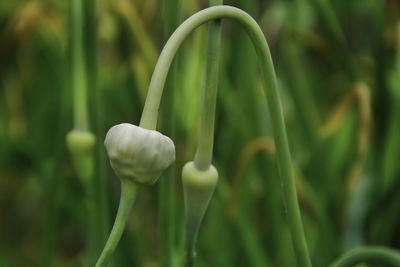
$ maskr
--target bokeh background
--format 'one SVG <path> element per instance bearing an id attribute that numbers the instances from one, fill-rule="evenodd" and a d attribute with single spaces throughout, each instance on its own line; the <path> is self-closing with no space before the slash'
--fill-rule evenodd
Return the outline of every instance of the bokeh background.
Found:
<path id="1" fill-rule="evenodd" d="M 98 256 L 111 228 L 118 204 L 120 184 L 110 168 L 103 146 L 104 135 L 111 126 L 123 122 L 138 124 L 152 72 L 159 54 L 170 32 L 166 11 L 172 4 L 180 21 L 208 6 L 208 1 L 106 0 L 84 0 L 84 55 L 88 77 L 88 103 L 91 130 L 97 137 L 95 174 L 91 183 L 98 217 L 90 218 L 87 183 L 78 178 L 65 143 L 65 136 L 73 127 L 71 37 L 71 1 L 43 0 L 2 0 L 0 7 L 0 266 L 93 266 L 93 260 Z M 224 3 L 244 9 L 260 24 L 269 42 L 278 78 L 296 176 L 296 182 L 308 246 L 314 266 L 326 266 L 342 253 L 360 245 L 383 245 L 400 249 L 400 3 L 395 0 L 231 0 Z M 238 24 L 224 20 L 223 24 L 213 163 L 219 169 L 220 179 L 199 234 L 197 266 L 295 266 L 276 163 L 273 139 L 255 52 L 248 37 Z M 175 61 L 174 89 L 169 87 L 168 116 L 160 115 L 161 124 L 168 125 L 177 149 L 177 161 L 161 179 L 173 179 L 172 213 L 174 262 L 177 267 L 182 264 L 184 227 L 182 190 L 180 176 L 182 165 L 194 158 L 199 122 L 200 91 L 204 85 L 207 48 L 207 26 L 202 26 L 184 42 Z M 159 213 L 160 204 L 158 184 L 141 189 L 125 232 L 114 256 L 113 266 L 159 266 Z"/>

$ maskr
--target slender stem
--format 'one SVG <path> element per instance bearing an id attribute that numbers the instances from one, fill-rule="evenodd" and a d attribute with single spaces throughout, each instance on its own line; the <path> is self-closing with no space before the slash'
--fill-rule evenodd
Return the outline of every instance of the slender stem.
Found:
<path id="1" fill-rule="evenodd" d="M 188 227 L 188 223 L 186 223 L 185 242 L 185 267 L 193 267 L 195 262 L 196 254 L 195 245 L 197 241 L 197 236 L 199 228 L 200 227 Z"/>
<path id="2" fill-rule="evenodd" d="M 196 254 L 196 246 L 198 234 L 203 217 L 204 213 L 200 213 L 200 216 L 198 213 L 194 213 L 189 210 L 188 205 L 185 205 L 185 242 L 184 248 L 185 254 L 185 267 L 193 267 L 195 262 Z M 204 212 L 208 206 L 208 202 L 204 208 Z"/>
<path id="3" fill-rule="evenodd" d="M 85 34 L 84 39 L 86 60 L 87 78 L 87 85 L 89 97 L 89 114 L 93 114 L 90 121 L 94 128 L 94 132 L 98 140 L 104 140 L 104 130 L 101 126 L 103 116 L 101 107 L 100 90 L 98 90 L 97 75 L 97 15 L 97 0 L 86 0 L 84 3 L 84 14 Z M 96 156 L 94 159 L 94 173 L 89 190 L 93 203 L 91 204 L 93 208 L 93 225 L 92 227 L 93 251 L 95 255 L 100 251 L 104 242 L 106 242 L 109 227 L 108 216 L 107 185 L 106 168 L 106 163 L 105 152 L 103 142 L 96 141 Z"/>
<path id="4" fill-rule="evenodd" d="M 218 87 L 219 60 L 220 54 L 221 32 L 221 23 L 219 19 L 208 23 L 208 50 L 207 59 L 206 80 L 206 84 L 203 93 L 203 100 L 199 137 L 199 141 L 194 160 L 196 167 L 201 170 L 207 170 L 211 163 L 212 158 L 214 135 L 214 127 L 216 103 Z M 210 6 L 222 5 L 222 0 L 210 0 Z"/>
<path id="5" fill-rule="evenodd" d="M 98 204 L 96 201 L 96 193 L 95 189 L 92 185 L 94 179 L 91 179 L 87 187 L 87 198 L 86 196 L 87 203 L 87 207 L 89 219 L 88 227 L 89 227 L 88 231 L 87 246 L 86 253 L 87 253 L 85 261 L 85 266 L 91 266 L 95 260 L 97 255 L 97 247 L 103 242 L 99 242 L 100 234 L 99 228 L 100 224 L 98 222 L 99 217 L 98 216 Z"/>
<path id="6" fill-rule="evenodd" d="M 377 246 L 372 246 L 370 247 L 363 247 L 357 248 L 343 255 L 336 261 L 329 266 L 334 267 L 348 267 L 363 263 L 372 263 L 381 265 L 386 266 L 391 266 L 396 267 L 400 266 L 400 252 L 396 250 L 389 248 Z"/>
<path id="7" fill-rule="evenodd" d="M 95 266 L 96 267 L 103 267 L 107 265 L 110 260 L 113 253 L 121 237 L 135 199 L 137 189 L 137 185 L 133 182 L 129 180 L 125 179 L 121 179 L 121 194 L 119 206 L 116 218 L 111 233 L 103 250 Z"/>
<path id="8" fill-rule="evenodd" d="M 175 249 L 174 238 L 174 194 L 175 173 L 173 168 L 169 168 L 165 173 L 163 179 L 160 179 L 158 186 L 159 188 L 159 225 L 160 259 L 160 267 L 167 267 L 174 266 L 173 259 L 173 254 Z M 173 114 L 175 103 L 173 90 L 169 90 L 165 94 L 164 100 L 162 108 L 163 120 L 161 125 L 163 132 L 171 138 L 174 139 L 176 126 Z M 166 18 L 164 32 L 166 41 L 180 23 L 180 12 L 181 0 L 166 0 L 165 13 Z M 169 79 L 167 81 L 166 87 L 171 89 L 178 87 L 177 78 L 177 65 L 175 62 L 171 67 L 171 71 Z"/>
<path id="9" fill-rule="evenodd" d="M 262 245 L 257 234 L 251 224 L 245 216 L 237 216 L 234 218 L 235 222 L 234 224 L 239 236 L 241 241 L 241 245 L 243 249 L 247 254 L 249 260 L 250 266 L 259 267 L 265 267 L 272 266 L 265 254 L 262 250 Z"/>
<path id="10" fill-rule="evenodd" d="M 166 267 L 173 266 L 174 238 L 174 224 L 173 217 L 174 213 L 173 206 L 173 195 L 174 173 L 171 167 L 171 169 L 167 171 L 167 177 L 163 177 L 163 179 L 160 179 L 159 186 L 159 224 L 160 260 L 160 267 Z"/>
<path id="11" fill-rule="evenodd" d="M 90 114 L 92 114 L 91 120 L 97 140 L 104 140 L 105 136 L 104 117 L 105 117 L 103 105 L 102 94 L 97 81 L 97 70 L 98 66 L 97 57 L 97 16 L 96 18 L 97 9 L 96 0 L 89 0 L 85 1 L 86 20 L 85 29 L 86 29 L 85 40 L 86 63 L 88 76 L 87 75 L 90 106 L 92 109 Z M 95 214 L 96 228 L 96 240 L 95 249 L 97 254 L 104 242 L 106 242 L 110 225 L 108 181 L 107 171 L 108 161 L 103 142 L 96 141 L 96 152 L 94 176 L 92 180 L 92 190 L 96 192 L 94 196 L 96 208 Z"/>
<path id="12" fill-rule="evenodd" d="M 90 13 L 85 12 L 85 4 L 90 8 L 94 5 L 94 1 L 73 0 L 71 4 L 72 16 L 72 38 L 72 77 L 74 112 L 74 128 L 80 130 L 89 131 L 89 126 L 87 100 L 87 89 L 88 85 L 85 55 L 84 45 L 89 43 L 84 41 L 84 36 L 83 32 L 84 26 L 92 26 L 88 22 L 90 23 L 92 18 L 88 16 Z M 101 225 L 98 214 L 100 210 L 96 198 L 93 187 L 93 167 L 95 160 L 93 153 L 82 155 L 78 153 L 74 161 L 78 176 L 84 181 L 87 194 L 87 210 L 89 214 L 87 244 L 85 262 L 90 263 L 94 261 L 96 250 L 96 245 L 100 243 L 98 238 L 102 236 L 99 226 Z M 96 34 L 89 29 L 87 39 L 95 42 L 93 34 Z"/>
<path id="13" fill-rule="evenodd" d="M 87 88 L 86 73 L 84 57 L 83 44 L 83 0 L 72 0 L 72 34 L 73 38 L 72 45 L 72 84 L 73 88 L 74 108 L 74 120 L 75 128 L 82 130 L 87 130 L 89 126 L 88 124 L 87 103 Z"/>
<path id="14" fill-rule="evenodd" d="M 204 23 L 214 19 L 229 18 L 239 22 L 247 31 L 252 41 L 258 55 L 269 108 L 277 152 L 278 165 L 280 172 L 291 233 L 293 245 L 299 266 L 311 266 L 311 262 L 309 256 L 300 213 L 294 181 L 293 170 L 281 104 L 278 92 L 276 77 L 268 45 L 262 31 L 254 19 L 245 12 L 237 8 L 228 6 L 218 6 L 205 9 L 193 15 L 178 27 L 165 46 L 160 56 L 154 71 L 150 85 L 140 124 L 143 128 L 155 129 L 157 121 L 159 106 L 168 69 L 175 54 L 184 39 L 195 29 Z"/>

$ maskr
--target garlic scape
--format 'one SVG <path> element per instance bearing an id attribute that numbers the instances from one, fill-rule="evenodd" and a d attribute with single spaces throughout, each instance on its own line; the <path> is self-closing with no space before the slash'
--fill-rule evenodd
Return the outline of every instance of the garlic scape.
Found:
<path id="1" fill-rule="evenodd" d="M 298 266 L 307 267 L 311 266 L 311 261 L 309 255 L 306 241 L 295 187 L 293 170 L 285 125 L 274 66 L 268 45 L 263 32 L 255 20 L 248 14 L 242 10 L 234 7 L 222 5 L 207 8 L 198 12 L 187 19 L 181 24 L 171 36 L 162 51 L 157 62 L 150 84 L 140 124 L 143 127 L 150 129 L 155 129 L 158 117 L 158 113 L 165 81 L 172 61 L 177 51 L 182 43 L 188 35 L 201 25 L 207 22 L 218 19 L 226 18 L 234 20 L 244 27 L 253 44 L 258 57 L 266 98 L 268 105 L 276 148 L 278 166 L 282 183 L 283 195 L 285 199 L 288 221 L 292 239 L 292 243 Z M 203 162 L 203 155 L 207 158 L 207 153 L 196 154 L 199 161 Z M 197 167 L 205 169 L 202 165 Z"/>
<path id="2" fill-rule="evenodd" d="M 181 24 L 171 36 L 161 52 L 152 76 L 140 123 L 140 129 L 124 126 L 120 129 L 110 130 L 105 143 L 112 166 L 121 179 L 122 185 L 121 203 L 113 229 L 109 239 L 96 267 L 104 267 L 120 238 L 130 209 L 132 205 L 137 184 L 151 184 L 155 182 L 161 173 L 174 159 L 172 152 L 171 143 L 160 134 L 151 134 L 142 130 L 146 129 L 151 130 L 156 129 L 159 108 L 166 78 L 172 61 L 178 49 L 187 36 L 201 25 L 207 22 L 224 18 L 232 19 L 240 23 L 245 29 L 253 44 L 259 59 L 261 73 L 268 104 L 276 149 L 278 164 L 286 206 L 293 247 L 295 253 L 298 266 L 309 267 L 311 263 L 304 233 L 295 185 L 290 153 L 274 67 L 267 42 L 261 29 L 252 17 L 245 12 L 237 8 L 229 6 L 214 6 L 198 12 L 190 17 Z M 184 169 L 183 178 L 186 206 L 192 210 L 186 212 L 192 216 L 187 223 L 194 225 L 191 239 L 195 241 L 196 233 L 196 226 L 201 221 L 217 180 L 217 173 L 210 163 L 210 152 L 212 148 L 212 142 L 206 142 L 207 149 L 198 151 L 193 164 L 191 163 Z M 207 131 L 203 136 L 208 139 L 212 131 Z M 189 262 L 193 255 L 189 255 L 188 260 Z M 187 261 L 187 266 L 192 266 Z M 210 107 L 214 104 L 210 101 Z M 153 148 L 159 147 L 159 150 Z"/>
<path id="3" fill-rule="evenodd" d="M 156 182 L 164 170 L 170 166 L 175 159 L 175 147 L 173 141 L 168 137 L 154 130 L 147 129 L 127 123 L 123 123 L 112 127 L 106 135 L 104 143 L 111 165 L 116 174 L 121 180 L 121 197 L 116 219 L 113 228 L 101 255 L 96 263 L 96 267 L 106 266 L 110 259 L 121 237 L 127 221 L 134 202 L 138 186 L 141 185 L 150 185 Z"/>
<path id="4" fill-rule="evenodd" d="M 310 267 L 311 263 L 305 238 L 294 179 L 293 170 L 285 125 L 274 67 L 267 42 L 261 29 L 251 16 L 238 8 L 227 6 L 214 6 L 198 12 L 183 22 L 172 35 L 162 50 L 153 73 L 139 127 L 129 124 L 122 124 L 112 127 L 106 136 L 105 143 L 112 167 L 121 180 L 121 198 L 116 220 L 109 238 L 95 267 L 102 267 L 106 266 L 120 239 L 134 201 L 138 185 L 154 183 L 165 169 L 175 160 L 175 150 L 173 142 L 167 137 L 155 131 L 158 118 L 158 113 L 165 81 L 172 61 L 180 46 L 187 36 L 203 23 L 224 18 L 234 19 L 243 26 L 251 39 L 259 59 L 261 73 L 270 115 L 276 149 L 276 153 L 293 248 L 295 253 L 297 266 L 304 267 Z M 198 230 L 218 180 L 218 172 L 211 164 L 211 158 L 213 143 L 213 115 L 215 108 L 215 92 L 211 91 L 208 104 L 204 105 L 210 108 L 211 112 L 202 112 L 207 115 L 201 139 L 201 148 L 196 154 L 194 162 L 187 163 L 183 169 L 182 176 L 184 195 L 187 232 L 186 239 L 187 267 L 193 266 L 195 254 L 194 249 Z M 373 249 L 375 250 L 359 251 L 345 255 L 336 266 L 348 266 L 353 263 L 357 263 L 362 259 L 385 257 L 394 266 L 398 266 L 398 256 L 391 252 Z M 210 68 L 216 68 L 218 64 L 212 64 Z"/>

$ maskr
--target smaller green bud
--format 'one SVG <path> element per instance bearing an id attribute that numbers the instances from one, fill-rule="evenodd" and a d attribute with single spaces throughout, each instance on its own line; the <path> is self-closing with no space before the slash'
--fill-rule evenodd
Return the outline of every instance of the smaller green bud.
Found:
<path id="1" fill-rule="evenodd" d="M 87 131 L 83 131 L 77 130 L 74 129 L 69 132 L 66 137 L 66 141 L 68 149 L 73 153 L 77 153 L 78 151 L 85 152 L 93 151 L 95 146 L 96 140 L 96 136 L 92 133 Z"/>
<path id="2" fill-rule="evenodd" d="M 95 147 L 96 141 L 96 137 L 93 133 L 86 131 L 77 130 L 73 129 L 67 134 L 66 139 L 67 146 L 70 151 L 71 152 L 76 171 L 79 177 L 85 184 L 89 181 L 93 175 L 94 169 L 94 161 L 93 154 Z"/>
<path id="3" fill-rule="evenodd" d="M 126 123 L 122 123 L 111 128 L 107 134 L 104 142 L 110 161 L 112 167 L 120 179 L 128 179 L 140 184 L 151 184 L 155 183 L 163 171 L 170 166 L 175 159 L 175 147 L 173 141 L 168 137 L 156 131 L 147 129 Z"/>
<path id="4" fill-rule="evenodd" d="M 186 226 L 188 233 L 188 238 L 187 242 L 194 244 L 198 230 L 216 186 L 218 179 L 218 173 L 215 167 L 211 165 L 207 170 L 200 170 L 195 166 L 194 162 L 187 162 L 182 171 L 182 178 L 184 197 L 186 220 Z"/>

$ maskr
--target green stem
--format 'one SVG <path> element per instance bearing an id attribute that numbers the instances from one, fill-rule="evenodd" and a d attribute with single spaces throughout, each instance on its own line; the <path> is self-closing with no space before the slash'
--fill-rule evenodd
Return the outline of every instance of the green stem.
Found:
<path id="1" fill-rule="evenodd" d="M 85 12 L 85 3 L 90 10 L 94 5 L 94 1 L 72 0 L 71 6 L 72 14 L 72 46 L 71 50 L 72 56 L 72 79 L 74 111 L 74 128 L 85 131 L 89 130 L 89 124 L 87 102 L 87 89 L 88 85 L 87 74 L 84 45 L 95 41 L 95 31 L 90 31 L 91 21 L 90 12 Z M 99 226 L 101 225 L 98 214 L 100 210 L 96 200 L 96 195 L 93 188 L 94 183 L 92 170 L 95 160 L 93 153 L 81 155 L 79 151 L 72 157 L 76 157 L 74 161 L 78 176 L 84 181 L 87 194 L 87 209 L 89 216 L 87 244 L 85 262 L 90 263 L 94 261 L 96 250 L 96 245 L 100 243 L 98 238 L 102 235 Z M 84 41 L 84 33 L 83 35 L 84 24 L 88 29 L 87 40 Z M 93 83 L 93 80 L 88 80 Z M 89 66 L 94 68 L 95 66 Z"/>
<path id="2" fill-rule="evenodd" d="M 238 232 L 239 236 L 241 240 L 242 249 L 246 252 L 249 260 L 250 266 L 259 267 L 267 267 L 271 265 L 262 249 L 263 246 L 260 243 L 259 236 L 256 234 L 252 225 L 245 216 L 237 216 L 234 218 L 235 222 L 235 226 Z"/>
<path id="3" fill-rule="evenodd" d="M 91 122 L 95 130 L 94 132 L 98 140 L 104 140 L 104 131 L 101 126 L 103 116 L 101 107 L 100 90 L 98 90 L 97 75 L 97 57 L 98 53 L 97 42 L 97 7 L 96 0 L 86 0 L 84 4 L 84 20 L 86 32 L 84 39 L 86 60 L 87 78 L 87 85 L 89 97 L 89 114 L 92 114 L 90 123 Z M 92 206 L 93 210 L 93 223 L 92 227 L 93 251 L 96 256 L 102 245 L 106 241 L 109 227 L 108 217 L 107 190 L 106 163 L 105 152 L 103 142 L 96 141 L 96 155 L 94 159 L 94 174 L 91 182 L 89 191 L 91 195 Z"/>
<path id="4" fill-rule="evenodd" d="M 370 247 L 361 247 L 353 250 L 343 255 L 329 267 L 348 267 L 363 263 L 372 263 L 381 265 L 386 266 L 391 266 L 396 267 L 400 266 L 400 252 L 396 250 L 384 247 L 376 246 Z"/>
<path id="5" fill-rule="evenodd" d="M 174 265 L 173 254 L 175 249 L 174 238 L 174 204 L 174 194 L 173 194 L 175 178 L 175 173 L 173 168 L 169 168 L 165 173 L 163 179 L 160 179 L 158 186 L 159 186 L 159 231 L 160 253 L 160 267 L 169 267 Z M 171 138 L 174 139 L 176 126 L 173 114 L 175 105 L 174 100 L 174 91 L 170 90 L 166 92 L 162 108 L 163 120 L 161 125 L 163 132 Z M 180 0 L 166 0 L 165 12 L 166 18 L 164 32 L 166 40 L 178 26 L 180 22 Z M 166 87 L 171 89 L 178 87 L 177 78 L 177 65 L 175 62 L 171 68 L 171 74 L 167 82 Z"/>
<path id="6" fill-rule="evenodd" d="M 168 170 L 166 176 L 168 177 L 163 177 L 163 179 L 160 179 L 159 186 L 159 228 L 160 236 L 159 234 L 160 250 L 160 267 L 166 267 L 173 266 L 174 239 L 174 231 L 173 216 L 174 212 L 173 207 L 173 195 L 174 173 L 172 170 Z"/>
<path id="7" fill-rule="evenodd" d="M 212 158 L 214 135 L 214 127 L 216 103 L 218 87 L 219 60 L 220 54 L 221 32 L 221 23 L 219 19 L 215 21 L 210 21 L 208 25 L 208 52 L 207 57 L 206 80 L 206 84 L 203 93 L 203 100 L 201 120 L 200 124 L 199 141 L 194 160 L 196 167 L 201 170 L 205 170 L 209 168 Z M 210 0 L 210 6 L 222 5 L 222 0 Z"/>
<path id="8" fill-rule="evenodd" d="M 87 246 L 86 253 L 87 253 L 84 266 L 91 266 L 95 260 L 97 255 L 97 251 L 96 249 L 98 245 L 103 244 L 100 242 L 98 242 L 100 235 L 98 219 L 97 213 L 98 214 L 97 204 L 95 196 L 96 196 L 96 192 L 92 186 L 93 180 L 92 178 L 88 187 L 87 185 L 87 198 L 86 196 L 89 223 L 88 224 L 89 229 L 88 230 Z"/>
<path id="9" fill-rule="evenodd" d="M 83 44 L 83 0 L 72 0 L 72 34 L 73 38 L 72 45 L 72 84 L 73 88 L 74 108 L 74 123 L 75 129 L 83 130 L 87 130 L 89 126 L 88 124 L 87 103 L 87 88 L 86 73 L 84 57 Z"/>
<path id="10" fill-rule="evenodd" d="M 141 119 L 140 126 L 149 129 L 155 129 L 158 116 L 158 112 L 164 85 L 170 64 L 182 42 L 192 31 L 204 23 L 214 19 L 229 18 L 239 22 L 247 31 L 252 41 L 258 55 L 265 89 L 273 128 L 274 136 L 277 152 L 278 165 L 280 172 L 291 233 L 293 245 L 299 266 L 311 266 L 311 262 L 308 254 L 308 250 L 304 233 L 294 182 L 293 170 L 281 104 L 278 92 L 275 72 L 267 42 L 261 29 L 251 16 L 245 12 L 237 8 L 228 6 L 218 6 L 205 9 L 193 15 L 180 25 L 168 41 L 160 55 L 151 80 L 146 101 Z"/>
<path id="11" fill-rule="evenodd" d="M 96 203 L 96 233 L 96 242 L 95 247 L 96 253 L 100 250 L 103 243 L 106 242 L 108 233 L 110 227 L 109 208 L 109 199 L 108 184 L 109 182 L 107 174 L 108 159 L 107 158 L 103 142 L 99 141 L 105 139 L 104 117 L 105 117 L 103 104 L 102 93 L 98 85 L 97 78 L 97 69 L 98 65 L 97 58 L 97 20 L 96 15 L 97 9 L 96 4 L 96 0 L 89 0 L 85 2 L 86 6 L 86 22 L 85 27 L 87 30 L 85 41 L 86 49 L 85 49 L 87 61 L 89 98 L 92 109 L 92 120 L 91 120 L 97 140 L 96 145 L 96 151 L 94 176 L 92 182 L 93 191 L 97 193 L 94 196 Z"/>
<path id="12" fill-rule="evenodd" d="M 195 244 L 197 240 L 197 231 L 193 231 L 193 229 L 188 229 L 187 225 L 186 224 L 185 243 L 185 267 L 193 267 L 195 262 L 196 254 L 195 248 Z"/>
<path id="13" fill-rule="evenodd" d="M 133 182 L 129 180 L 125 179 L 121 179 L 121 193 L 120 202 L 116 218 L 111 233 L 103 250 L 95 266 L 96 267 L 106 267 L 122 235 L 124 229 L 132 207 L 135 199 L 137 189 L 137 185 Z"/>
<path id="14" fill-rule="evenodd" d="M 194 164 L 198 170 L 206 170 L 211 166 L 213 147 L 215 114 L 218 85 L 219 62 L 221 37 L 221 21 L 218 20 L 208 22 L 208 47 L 205 85 L 202 94 L 202 105 L 200 126 L 199 139 L 197 149 L 194 160 Z M 197 237 L 201 222 L 201 218 L 194 224 L 187 223 L 194 218 L 188 218 L 188 213 L 186 213 L 186 219 L 187 225 L 186 229 L 185 246 L 186 255 L 185 264 L 186 267 L 190 267 L 194 266 L 196 253 L 195 250 Z M 221 0 L 210 0 L 210 6 L 222 5 L 223 1 Z"/>

